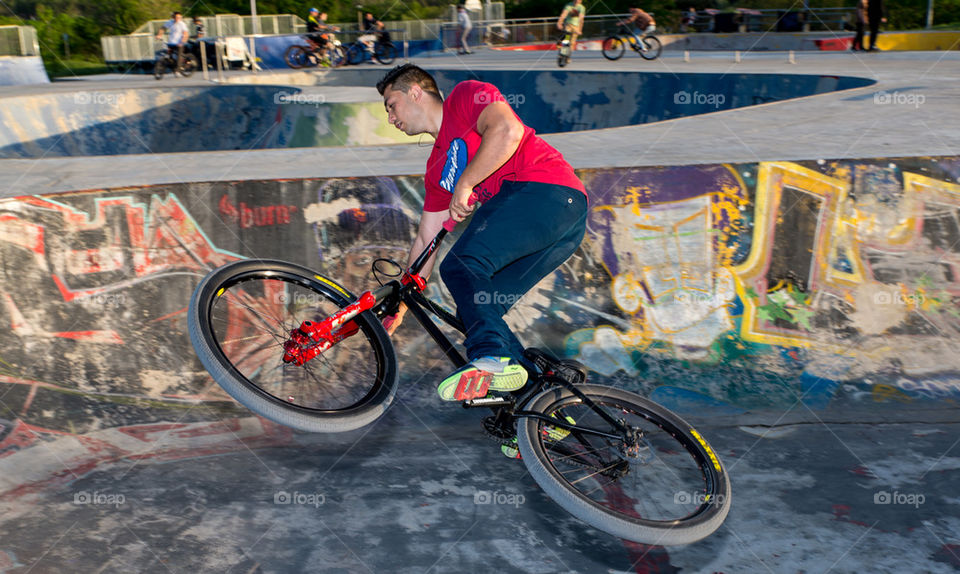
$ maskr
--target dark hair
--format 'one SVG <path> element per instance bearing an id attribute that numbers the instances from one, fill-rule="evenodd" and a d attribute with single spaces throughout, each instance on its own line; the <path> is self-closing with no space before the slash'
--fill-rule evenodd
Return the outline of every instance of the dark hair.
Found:
<path id="1" fill-rule="evenodd" d="M 412 85 L 418 85 L 426 92 L 431 94 L 442 102 L 443 98 L 441 94 L 434 78 L 427 72 L 414 64 L 407 63 L 395 67 L 385 74 L 385 75 L 376 85 L 378 91 L 382 97 L 387 88 L 405 93 L 407 93 Z"/>

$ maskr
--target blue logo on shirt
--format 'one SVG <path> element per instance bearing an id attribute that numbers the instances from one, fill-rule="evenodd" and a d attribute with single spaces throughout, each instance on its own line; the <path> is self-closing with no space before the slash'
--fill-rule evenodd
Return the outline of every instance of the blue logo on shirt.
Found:
<path id="1" fill-rule="evenodd" d="M 447 154 L 447 159 L 441 172 L 439 184 L 442 188 L 452 193 L 460 176 L 468 161 L 467 148 L 465 141 L 459 137 L 451 141 Z"/>

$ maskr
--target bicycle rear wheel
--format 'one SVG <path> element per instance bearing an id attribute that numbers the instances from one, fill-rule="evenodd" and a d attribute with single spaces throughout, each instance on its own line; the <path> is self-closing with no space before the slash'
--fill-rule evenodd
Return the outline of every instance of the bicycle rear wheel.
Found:
<path id="1" fill-rule="evenodd" d="M 364 59 L 366 48 L 361 42 L 355 42 L 348 47 L 346 51 L 346 63 L 350 65 L 357 65 L 364 61 Z"/>
<path id="2" fill-rule="evenodd" d="M 217 383 L 231 396 L 257 414 L 283 425 L 311 432 L 340 432 L 356 429 L 373 421 L 383 413 L 394 397 L 398 381 L 397 361 L 394 349 L 384 328 L 368 310 L 353 319 L 360 329 L 302 366 L 282 362 L 283 344 L 304 320 L 319 321 L 349 304 L 355 297 L 336 283 L 298 265 L 272 260 L 244 260 L 228 264 L 208 274 L 194 291 L 188 311 L 188 322 L 191 341 L 201 361 Z"/>
<path id="3" fill-rule="evenodd" d="M 602 51 L 605 58 L 609 60 L 617 60 L 622 57 L 625 51 L 624 41 L 619 36 L 610 36 L 602 43 Z"/>
<path id="4" fill-rule="evenodd" d="M 662 45 L 659 39 L 654 36 L 647 36 L 641 39 L 646 49 L 639 52 L 642 58 L 649 60 L 655 60 L 661 53 L 662 49 Z"/>
<path id="5" fill-rule="evenodd" d="M 728 475 L 713 450 L 691 426 L 665 408 L 630 392 L 596 385 L 582 385 L 577 387 L 612 418 L 642 433 L 638 452 L 628 453 L 623 442 L 573 430 L 567 433 L 543 420 L 527 417 L 518 422 L 518 444 L 521 455 L 531 475 L 549 496 L 574 516 L 599 529 L 625 539 L 648 544 L 669 545 L 686 544 L 704 538 L 719 528 L 730 509 L 731 493 Z M 566 388 L 551 388 L 534 397 L 524 408 L 561 420 L 571 421 L 577 426 L 619 435 L 615 428 Z"/>

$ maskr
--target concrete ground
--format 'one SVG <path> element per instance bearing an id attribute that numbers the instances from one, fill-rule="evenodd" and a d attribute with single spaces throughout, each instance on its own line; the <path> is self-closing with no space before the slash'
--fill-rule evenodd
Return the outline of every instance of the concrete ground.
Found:
<path id="1" fill-rule="evenodd" d="M 4 572 L 403 572 L 656 573 L 693 572 L 861 573 L 954 572 L 960 569 L 958 500 L 954 487 L 960 480 L 960 423 L 841 424 L 817 423 L 768 428 L 694 422 L 713 444 L 729 469 L 733 490 L 733 507 L 724 525 L 712 536 L 691 546 L 667 548 L 628 543 L 588 527 L 565 513 L 539 490 L 520 462 L 507 459 L 480 433 L 479 414 L 436 401 L 428 385 L 406 389 L 388 415 L 370 427 L 344 435 L 297 435 L 297 445 L 155 464 L 130 460 L 97 470 L 66 485 L 1 505 L 0 541 L 13 566 Z"/>

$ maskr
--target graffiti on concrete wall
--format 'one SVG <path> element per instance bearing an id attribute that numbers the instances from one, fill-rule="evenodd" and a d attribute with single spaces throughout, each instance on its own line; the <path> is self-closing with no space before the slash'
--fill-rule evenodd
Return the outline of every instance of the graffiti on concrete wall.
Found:
<path id="1" fill-rule="evenodd" d="M 775 162 L 746 165 L 599 171 L 585 176 L 593 196 L 589 237 L 582 248 L 600 262 L 609 279 L 608 292 L 594 297 L 598 325 L 571 334 L 567 349 L 600 373 L 639 375 L 655 356 L 729 368 L 750 363 L 783 381 L 804 376 L 830 381 L 867 380 L 879 371 L 894 379 L 888 387 L 913 395 L 960 397 L 959 363 L 950 349 L 959 329 L 957 264 L 960 259 L 960 189 L 949 164 L 921 158 L 897 162 Z M 615 305 L 614 321 L 602 321 L 600 310 L 608 305 L 605 297 Z"/>

